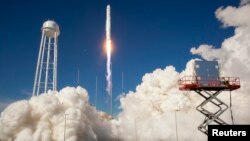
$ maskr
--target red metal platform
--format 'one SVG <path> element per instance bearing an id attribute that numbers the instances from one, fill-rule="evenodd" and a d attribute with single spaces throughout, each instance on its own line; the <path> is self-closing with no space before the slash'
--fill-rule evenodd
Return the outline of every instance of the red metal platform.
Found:
<path id="1" fill-rule="evenodd" d="M 240 78 L 238 77 L 221 77 L 210 79 L 205 77 L 191 76 L 184 76 L 186 77 L 182 77 L 178 82 L 180 91 L 181 90 L 185 91 L 200 90 L 198 89 L 206 90 L 215 91 L 219 90 L 232 91 L 240 88 Z M 205 78 L 207 79 L 204 79 Z"/>

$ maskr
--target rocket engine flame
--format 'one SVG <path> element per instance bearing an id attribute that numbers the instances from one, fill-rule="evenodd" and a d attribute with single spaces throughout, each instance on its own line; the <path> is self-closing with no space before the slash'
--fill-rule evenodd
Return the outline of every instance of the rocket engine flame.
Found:
<path id="1" fill-rule="evenodd" d="M 111 37 L 110 39 L 111 33 L 111 18 L 110 11 L 111 13 L 110 6 L 111 5 L 108 5 L 106 11 L 106 48 L 107 58 L 106 71 L 107 75 L 106 73 L 107 86 L 106 89 L 109 95 L 113 94 L 112 93 L 112 78 L 111 61 L 111 50 L 112 52 L 111 47 L 112 49 L 111 44 Z"/>

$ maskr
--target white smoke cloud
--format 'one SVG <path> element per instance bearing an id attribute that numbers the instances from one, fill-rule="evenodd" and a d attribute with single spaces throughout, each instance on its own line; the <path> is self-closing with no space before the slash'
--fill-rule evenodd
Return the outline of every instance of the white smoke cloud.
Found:
<path id="1" fill-rule="evenodd" d="M 119 115 L 117 120 L 114 125 L 116 125 L 114 134 L 119 138 L 126 141 L 131 140 L 135 140 L 137 137 L 137 140 L 149 141 L 162 140 L 176 140 L 175 125 L 175 112 L 177 112 L 177 118 L 179 125 L 179 129 L 178 129 L 181 134 L 180 140 L 186 139 L 195 140 L 203 140 L 207 138 L 203 135 L 198 135 L 201 134 L 197 129 L 198 124 L 202 122 L 203 118 L 195 111 L 196 101 L 195 99 L 200 98 L 190 93 L 184 93 L 178 90 L 178 86 L 177 82 L 181 75 L 188 74 L 193 69 L 192 64 L 194 60 L 192 60 L 187 64 L 188 68 L 181 74 L 177 72 L 173 66 L 169 66 L 164 69 L 156 69 L 154 72 L 146 74 L 142 79 L 142 83 L 137 87 L 135 92 L 130 92 L 125 96 L 120 99 L 122 111 Z"/>
<path id="2" fill-rule="evenodd" d="M 250 19 L 248 15 L 249 12 L 250 14 L 250 4 L 247 4 L 240 7 L 231 7 L 231 6 L 224 8 L 219 8 L 216 12 L 216 17 L 226 26 L 231 26 L 235 27 L 235 35 L 225 40 L 222 44 L 221 48 L 215 49 L 210 45 L 202 45 L 197 48 L 192 48 L 191 51 L 193 54 L 197 54 L 201 55 L 204 59 L 208 60 L 215 59 L 219 60 L 223 70 L 225 76 L 226 75 L 231 76 L 236 75 L 240 76 L 242 81 L 241 81 L 244 86 L 244 91 L 246 88 L 249 92 L 249 88 L 245 85 L 244 84 L 250 81 L 250 77 L 249 75 L 250 69 L 249 65 L 250 61 L 249 55 L 250 51 Z"/>
<path id="3" fill-rule="evenodd" d="M 0 104 L 0 113 L 12 102 L 6 101 L 1 101 Z"/>
<path id="4" fill-rule="evenodd" d="M 249 4 L 250 2 L 250 0 L 241 0 L 241 4 L 240 2 L 241 5 Z"/>
<path id="5" fill-rule="evenodd" d="M 238 124 L 243 124 L 250 123 L 250 114 L 247 110 L 247 106 L 250 102 L 250 98 L 249 93 L 250 89 L 248 85 L 250 81 L 250 65 L 249 67 L 250 61 L 249 55 L 250 53 L 250 19 L 248 15 L 250 12 L 250 3 L 243 3 L 245 4 L 238 7 L 229 6 L 225 8 L 220 8 L 215 12 L 218 19 L 222 22 L 225 27 L 231 26 L 235 28 L 235 33 L 231 38 L 225 39 L 222 44 L 221 48 L 215 48 L 210 45 L 202 45 L 197 48 L 193 48 L 190 50 L 192 54 L 197 54 L 206 60 L 218 60 L 221 66 L 222 75 L 227 76 L 236 76 L 240 77 L 241 83 L 241 89 L 237 90 L 233 96 L 233 100 L 236 101 L 233 107 L 233 111 L 235 111 L 236 120 Z M 228 97 L 227 93 L 224 98 Z"/>
<path id="6" fill-rule="evenodd" d="M 181 73 L 176 72 L 173 66 L 166 67 L 164 70 L 158 69 L 151 73 L 145 75 L 142 80 L 142 83 L 137 87 L 135 92 L 129 92 L 126 96 L 121 98 L 121 106 L 122 110 L 116 122 L 116 128 L 118 128 L 114 134 L 118 137 L 124 140 L 135 140 L 135 139 L 148 141 L 161 140 L 175 140 L 174 110 L 179 110 L 177 113 L 179 136 L 179 140 L 196 141 L 207 140 L 207 137 L 197 130 L 197 126 L 202 123 L 204 116 L 195 110 L 195 108 L 203 99 L 192 92 L 182 92 L 177 89 L 177 81 L 181 76 L 193 74 L 193 59 L 187 63 L 186 69 Z M 241 88 L 233 93 L 233 108 L 235 123 L 238 124 L 250 124 L 250 114 L 248 111 L 248 105 L 250 102 L 249 89 L 248 85 L 250 82 L 250 66 L 249 68 L 250 60 L 249 56 L 250 50 L 250 19 L 248 15 L 250 12 L 250 5 L 245 2 L 240 7 L 233 7 L 229 6 L 225 8 L 219 8 L 216 12 L 216 17 L 223 23 L 224 27 L 232 26 L 235 27 L 235 35 L 225 40 L 222 44 L 221 48 L 216 48 L 211 45 L 202 44 L 197 48 L 191 48 L 191 53 L 200 55 L 204 60 L 218 60 L 221 65 L 222 76 L 239 76 L 241 79 Z M 229 104 L 229 92 L 225 92 L 220 95 L 220 98 L 228 104 Z M 228 110 L 222 117 L 227 123 L 231 123 L 230 113 Z"/>
<path id="7" fill-rule="evenodd" d="M 222 22 L 225 27 L 231 26 L 236 27 L 244 27 L 249 26 L 250 17 L 249 14 L 250 10 L 250 6 L 249 3 L 238 8 L 236 7 L 229 6 L 225 8 L 221 7 L 215 12 L 217 18 Z"/>
<path id="8" fill-rule="evenodd" d="M 209 61 L 211 61 L 217 59 L 216 56 L 222 55 L 221 54 L 221 50 L 219 49 L 217 49 L 210 45 L 202 44 L 204 45 L 200 45 L 198 49 L 197 47 L 197 49 L 193 47 L 194 48 L 190 48 L 192 49 L 190 50 L 192 54 L 196 54 L 200 55 L 205 59 Z"/>
<path id="9" fill-rule="evenodd" d="M 87 141 L 102 140 L 110 140 L 111 136 L 111 126 L 107 119 L 107 115 L 97 112 L 94 107 L 90 106 L 88 102 L 88 98 L 87 91 L 80 87 L 75 88 L 67 87 L 58 92 L 49 92 L 46 94 L 42 94 L 37 97 L 33 97 L 29 100 L 25 100 L 19 101 L 14 103 L 9 106 L 2 112 L 0 120 L 0 140 L 5 141 L 56 141 L 64 141 L 64 136 L 65 116 L 66 118 L 66 132 L 65 136 L 67 141 L 79 141 L 83 139 Z"/>

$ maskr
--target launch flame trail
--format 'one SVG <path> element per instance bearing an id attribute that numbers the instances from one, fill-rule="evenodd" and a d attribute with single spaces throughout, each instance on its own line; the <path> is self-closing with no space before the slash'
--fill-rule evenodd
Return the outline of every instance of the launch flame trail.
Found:
<path id="1" fill-rule="evenodd" d="M 111 32 L 111 18 L 110 14 L 111 10 L 110 9 L 110 5 L 108 5 L 106 11 L 106 43 L 107 59 L 106 70 L 107 72 L 106 77 L 107 83 L 107 87 L 106 89 L 109 95 L 113 94 L 112 93 L 112 77 L 111 62 L 111 40 L 110 36 Z"/>

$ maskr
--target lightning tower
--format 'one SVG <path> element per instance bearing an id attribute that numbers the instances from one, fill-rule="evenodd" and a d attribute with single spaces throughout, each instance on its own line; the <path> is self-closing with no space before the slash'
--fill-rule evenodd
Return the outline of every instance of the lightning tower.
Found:
<path id="1" fill-rule="evenodd" d="M 33 96 L 37 96 L 42 93 L 49 91 L 47 90 L 51 90 L 55 91 L 57 88 L 57 55 L 58 41 L 58 37 L 60 33 L 58 24 L 54 21 L 49 20 L 45 22 L 44 22 L 41 31 L 42 29 L 42 34 L 41 39 L 39 53 L 38 57 L 36 70 L 34 83 L 33 90 Z"/>

